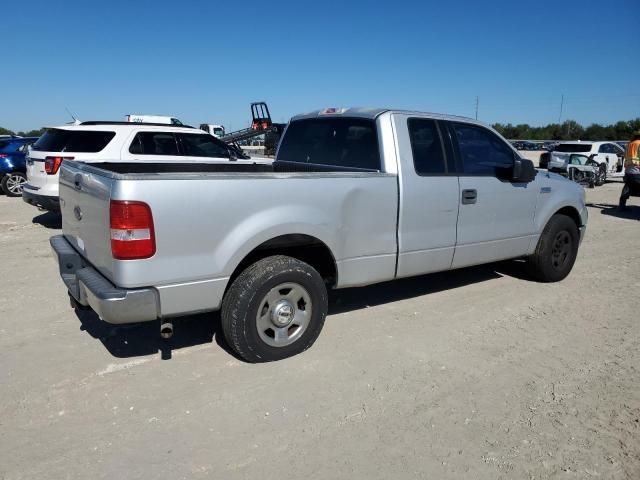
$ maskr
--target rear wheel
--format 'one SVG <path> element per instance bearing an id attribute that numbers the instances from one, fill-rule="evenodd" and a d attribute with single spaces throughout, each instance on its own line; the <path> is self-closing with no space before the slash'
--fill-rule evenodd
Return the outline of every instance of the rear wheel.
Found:
<path id="1" fill-rule="evenodd" d="M 579 241 L 579 232 L 575 222 L 568 216 L 561 214 L 556 214 L 549 221 L 545 227 L 533 255 L 527 259 L 527 268 L 532 277 L 543 282 L 555 282 L 564 279 L 571 271 L 577 256 Z"/>
<path id="2" fill-rule="evenodd" d="M 6 195 L 12 197 L 17 197 L 22 195 L 22 191 L 23 187 L 27 180 L 25 174 L 20 172 L 13 172 L 5 175 L 1 182 L 1 186 Z"/>
<path id="3" fill-rule="evenodd" d="M 327 291 L 323 279 L 313 267 L 292 257 L 277 255 L 260 260 L 247 268 L 236 278 L 223 299 L 221 316 L 223 333 L 228 344 L 240 357 L 249 362 L 264 362 L 282 359 L 301 353 L 314 343 L 322 329 L 327 312 Z"/>

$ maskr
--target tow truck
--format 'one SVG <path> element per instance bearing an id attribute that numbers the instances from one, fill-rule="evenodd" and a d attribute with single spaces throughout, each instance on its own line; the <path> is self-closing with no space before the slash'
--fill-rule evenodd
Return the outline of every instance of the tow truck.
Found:
<path id="1" fill-rule="evenodd" d="M 266 102 L 255 102 L 251 104 L 252 118 L 252 122 L 250 127 L 225 134 L 219 137 L 223 142 L 230 144 L 235 144 L 240 141 L 246 140 L 266 133 L 273 129 L 273 125 Z"/>

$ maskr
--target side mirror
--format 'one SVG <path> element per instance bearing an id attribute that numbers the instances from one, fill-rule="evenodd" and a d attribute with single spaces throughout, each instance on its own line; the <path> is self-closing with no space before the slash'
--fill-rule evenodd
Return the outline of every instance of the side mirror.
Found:
<path id="1" fill-rule="evenodd" d="M 534 180 L 537 174 L 537 172 L 532 161 L 527 159 L 515 159 L 513 168 L 512 177 L 512 181 L 520 183 L 526 183 L 530 182 Z"/>
<path id="2" fill-rule="evenodd" d="M 238 157 L 237 153 L 234 147 L 230 146 L 228 149 L 229 156 L 229 160 L 232 161 L 237 161 Z"/>

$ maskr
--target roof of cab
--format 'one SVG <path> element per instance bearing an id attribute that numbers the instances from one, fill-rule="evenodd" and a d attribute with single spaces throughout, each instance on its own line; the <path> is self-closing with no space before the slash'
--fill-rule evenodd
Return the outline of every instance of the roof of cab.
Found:
<path id="1" fill-rule="evenodd" d="M 291 121 L 314 118 L 325 117 L 338 117 L 361 118 L 373 120 L 385 113 L 395 113 L 421 116 L 444 120 L 463 121 L 471 123 L 481 124 L 483 123 L 468 117 L 444 114 L 407 110 L 383 108 L 351 107 L 349 108 L 328 108 L 316 110 L 306 113 L 297 115 L 291 118 Z"/>

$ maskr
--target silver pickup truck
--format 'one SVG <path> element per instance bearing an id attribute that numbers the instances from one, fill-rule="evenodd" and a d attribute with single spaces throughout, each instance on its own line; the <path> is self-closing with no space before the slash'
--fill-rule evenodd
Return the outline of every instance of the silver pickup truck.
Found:
<path id="1" fill-rule="evenodd" d="M 327 109 L 294 117 L 286 129 L 273 164 L 123 163 L 86 164 L 64 161 L 59 183 L 64 234 L 50 238 L 62 276 L 76 308 L 91 308 L 107 323 L 130 323 L 160 319 L 161 333 L 167 337 L 172 331 L 171 318 L 199 312 L 220 310 L 225 339 L 240 357 L 251 362 L 276 360 L 302 352 L 313 344 L 322 329 L 327 311 L 327 289 L 351 287 L 513 258 L 525 258 L 532 277 L 540 281 L 560 281 L 571 271 L 588 220 L 583 188 L 558 175 L 538 171 L 491 128 L 468 118 L 415 112 L 374 109 Z"/>

